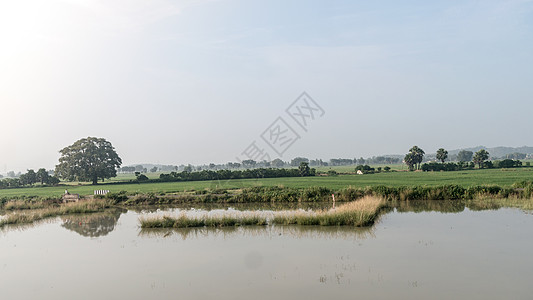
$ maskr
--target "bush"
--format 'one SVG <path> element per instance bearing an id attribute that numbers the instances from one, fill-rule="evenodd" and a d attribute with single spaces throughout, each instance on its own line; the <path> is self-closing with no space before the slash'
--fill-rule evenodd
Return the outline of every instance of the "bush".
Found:
<path id="1" fill-rule="evenodd" d="M 336 171 L 334 170 L 328 170 L 327 175 L 330 176 L 334 176 L 338 175 Z"/>

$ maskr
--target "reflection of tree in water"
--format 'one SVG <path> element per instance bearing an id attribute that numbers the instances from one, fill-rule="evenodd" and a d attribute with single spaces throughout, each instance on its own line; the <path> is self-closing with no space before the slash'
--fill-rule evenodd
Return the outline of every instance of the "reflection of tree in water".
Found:
<path id="1" fill-rule="evenodd" d="M 398 201 L 392 206 L 396 208 L 398 212 L 416 212 L 414 213 L 423 212 L 431 212 L 454 213 L 458 213 L 464 211 L 465 207 L 465 202 L 461 200 L 408 200 L 406 201 Z"/>
<path id="2" fill-rule="evenodd" d="M 65 216 L 61 217 L 63 221 L 62 227 L 75 232 L 86 237 L 95 237 L 104 236 L 113 231 L 118 220 L 121 214 L 127 212 L 125 209 L 113 208 L 100 213 L 73 215 Z"/>

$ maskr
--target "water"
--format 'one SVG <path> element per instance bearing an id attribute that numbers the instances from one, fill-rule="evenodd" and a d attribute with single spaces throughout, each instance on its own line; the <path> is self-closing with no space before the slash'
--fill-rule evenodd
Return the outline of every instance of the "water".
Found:
<path id="1" fill-rule="evenodd" d="M 145 210 L 129 211 L 118 209 L 99 214 L 59 218 L 30 226 L 4 228 L 0 232 L 0 294 L 2 299 L 221 299 L 323 299 L 327 298 L 352 299 L 531 299 L 533 291 L 533 216 L 518 209 L 472 211 L 460 204 L 449 202 L 416 202 L 409 205 L 403 204 L 381 218 L 378 224 L 370 228 L 280 226 L 250 227 L 221 229 L 141 230 L 138 226 L 138 216 L 166 212 Z"/>

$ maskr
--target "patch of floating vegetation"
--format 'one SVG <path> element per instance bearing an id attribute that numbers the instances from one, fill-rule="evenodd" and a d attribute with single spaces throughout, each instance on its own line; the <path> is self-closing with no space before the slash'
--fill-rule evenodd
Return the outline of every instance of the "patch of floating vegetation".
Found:
<path id="1" fill-rule="evenodd" d="M 74 214 L 93 213 L 102 211 L 112 206 L 114 202 L 107 200 L 94 200 L 90 201 L 80 201 L 80 202 L 64 204 L 57 207 L 52 207 L 40 209 L 30 209 L 21 211 L 17 211 L 4 215 L 0 220 L 0 227 L 7 225 L 20 224 L 27 224 L 48 218 L 65 215 Z"/>
<path id="2" fill-rule="evenodd" d="M 196 216 L 192 216 L 182 213 L 178 217 L 170 216 L 140 217 L 141 228 L 178 228 L 201 227 L 220 227 L 254 225 L 309 225 L 332 226 L 354 226 L 359 227 L 372 225 L 379 215 L 381 209 L 385 207 L 386 202 L 383 198 L 370 196 L 366 196 L 358 200 L 343 204 L 334 209 L 311 211 L 296 210 L 272 212 L 272 217 L 270 218 L 259 212 L 253 212 L 237 214 L 233 212 L 214 216 L 206 215 Z"/>

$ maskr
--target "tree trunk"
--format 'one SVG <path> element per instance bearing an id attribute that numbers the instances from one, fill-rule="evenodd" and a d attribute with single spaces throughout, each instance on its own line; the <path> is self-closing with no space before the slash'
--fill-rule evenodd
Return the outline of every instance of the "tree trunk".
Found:
<path id="1" fill-rule="evenodd" d="M 97 185 L 98 178 L 95 176 L 94 178 L 93 176 L 92 183 L 93 185 Z"/>

